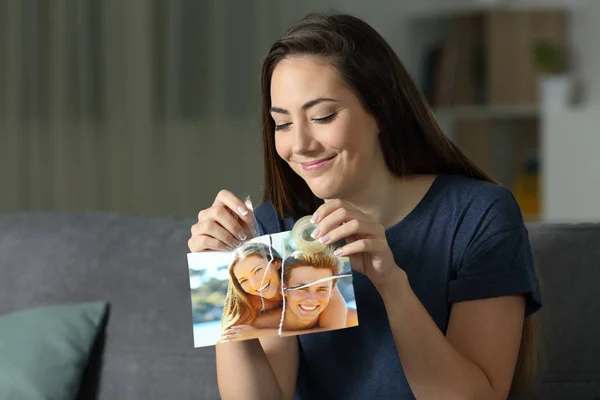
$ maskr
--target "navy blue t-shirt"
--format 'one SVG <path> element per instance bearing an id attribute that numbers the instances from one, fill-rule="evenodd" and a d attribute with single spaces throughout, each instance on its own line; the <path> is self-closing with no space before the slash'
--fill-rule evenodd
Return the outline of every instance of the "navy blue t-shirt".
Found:
<path id="1" fill-rule="evenodd" d="M 397 264 L 406 271 L 412 288 L 442 332 L 446 333 L 452 302 L 516 294 L 526 294 L 526 316 L 541 308 L 541 297 L 527 232 L 517 203 L 509 190 L 501 186 L 459 175 L 439 175 L 425 196 L 412 212 L 400 222 L 386 231 L 386 236 Z M 303 400 L 328 399 L 414 399 L 398 356 L 382 299 L 369 279 L 358 272 L 353 272 L 353 280 L 358 314 L 359 326 L 335 331 L 315 333 L 299 336 L 300 360 L 296 398 Z M 272 204 L 263 202 L 255 211 L 262 235 L 290 230 L 295 222 L 292 218 L 279 219 Z"/>

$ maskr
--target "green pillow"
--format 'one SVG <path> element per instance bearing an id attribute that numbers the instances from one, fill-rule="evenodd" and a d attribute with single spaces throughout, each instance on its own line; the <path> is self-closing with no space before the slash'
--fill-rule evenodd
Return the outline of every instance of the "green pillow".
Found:
<path id="1" fill-rule="evenodd" d="M 104 302 L 91 302 L 89 303 L 62 304 L 23 310 L 0 316 L 0 399 L 23 400 L 72 400 L 77 396 L 82 376 L 97 334 L 101 331 L 108 304 Z"/>

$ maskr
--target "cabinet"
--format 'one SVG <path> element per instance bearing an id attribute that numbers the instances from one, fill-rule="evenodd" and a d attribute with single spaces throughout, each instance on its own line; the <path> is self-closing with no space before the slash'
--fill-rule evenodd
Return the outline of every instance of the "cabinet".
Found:
<path id="1" fill-rule="evenodd" d="M 555 2 L 548 4 L 529 2 L 508 6 L 501 2 L 451 1 L 442 9 L 414 7 L 408 19 L 408 29 L 410 40 L 408 59 L 413 61 L 410 69 L 429 101 L 442 128 L 464 153 L 513 192 L 527 220 L 536 220 L 542 216 L 543 192 L 540 187 L 541 177 L 544 172 L 540 151 L 544 108 L 539 84 L 543 74 L 541 67 L 540 61 L 560 61 L 561 73 L 568 73 L 570 69 L 569 17 L 570 9 Z"/>

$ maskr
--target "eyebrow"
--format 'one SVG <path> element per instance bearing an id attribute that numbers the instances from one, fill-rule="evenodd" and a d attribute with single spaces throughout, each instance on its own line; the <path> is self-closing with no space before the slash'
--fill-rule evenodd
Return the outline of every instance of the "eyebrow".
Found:
<path id="1" fill-rule="evenodd" d="M 331 98 L 320 97 L 315 99 L 311 100 L 304 104 L 301 108 L 304 110 L 306 110 L 320 103 L 325 102 L 337 102 L 338 100 Z M 278 107 L 271 107 L 270 112 L 275 113 L 285 114 L 289 114 L 289 111 Z"/>
<path id="2" fill-rule="evenodd" d="M 261 263 L 256 265 L 251 271 L 252 274 L 258 267 L 262 266 L 262 261 Z"/>
<path id="3" fill-rule="evenodd" d="M 318 279 L 314 281 L 286 288 L 285 291 L 296 290 L 298 290 L 308 286 L 315 285 L 315 284 L 335 279 L 338 279 L 344 277 L 351 277 L 353 273 L 344 273 L 342 274 L 335 275 L 328 277 Z"/>

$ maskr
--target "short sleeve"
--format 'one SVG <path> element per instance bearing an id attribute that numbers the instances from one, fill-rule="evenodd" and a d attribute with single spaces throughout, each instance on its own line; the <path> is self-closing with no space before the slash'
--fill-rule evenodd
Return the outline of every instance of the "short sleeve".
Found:
<path id="1" fill-rule="evenodd" d="M 461 259 L 449 284 L 448 301 L 453 302 L 498 297 L 507 295 L 522 294 L 526 296 L 526 316 L 535 312 L 542 306 L 539 284 L 535 268 L 527 229 L 520 218 L 512 217 L 507 212 L 506 202 L 499 209 L 504 212 L 500 215 L 494 212 L 493 206 L 478 225 L 480 229 L 471 239 L 464 249 Z M 485 222 L 493 219 L 504 223 Z"/>

